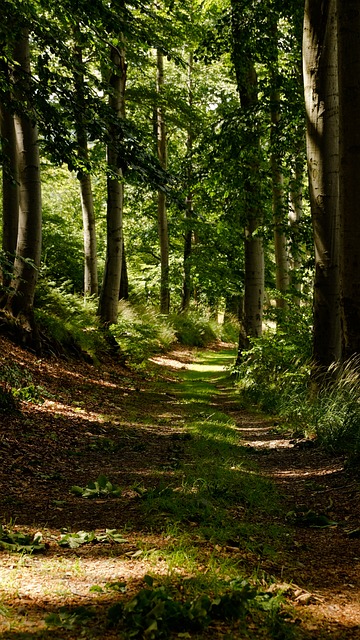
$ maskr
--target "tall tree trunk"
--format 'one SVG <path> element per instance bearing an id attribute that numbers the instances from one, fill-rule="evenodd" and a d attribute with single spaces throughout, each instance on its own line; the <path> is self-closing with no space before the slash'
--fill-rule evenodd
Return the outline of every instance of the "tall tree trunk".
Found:
<path id="1" fill-rule="evenodd" d="M 247 221 L 245 231 L 244 298 L 244 311 L 243 328 L 240 332 L 238 357 L 240 361 L 243 349 L 249 346 L 249 337 L 260 337 L 262 333 L 263 310 L 265 289 L 264 282 L 264 258 L 263 239 L 261 234 L 257 233 L 263 222 L 263 213 L 259 185 L 257 179 L 260 174 L 260 132 L 254 113 L 258 103 L 258 81 L 254 63 L 249 53 L 243 45 L 243 41 L 246 36 L 243 31 L 242 19 L 244 7 L 242 1 L 232 0 L 232 13 L 233 59 L 241 107 L 244 112 L 248 117 L 248 125 L 247 129 L 248 139 L 244 146 L 246 150 L 246 157 L 243 168 L 244 182 L 244 213 Z"/>
<path id="2" fill-rule="evenodd" d="M 123 239 L 122 252 L 122 263 L 121 276 L 119 292 L 119 299 L 129 300 L 129 286 L 128 273 L 126 255 L 125 250 L 124 241 Z"/>
<path id="3" fill-rule="evenodd" d="M 40 165 L 37 128 L 31 116 L 31 105 L 27 103 L 27 113 L 16 113 L 15 118 L 15 128 L 19 161 L 19 225 L 13 278 L 11 285 L 13 292 L 9 295 L 7 307 L 15 317 L 19 318 L 23 328 L 31 332 L 32 336 L 36 339 L 33 315 L 33 305 L 41 254 L 41 234 L 42 218 Z M 17 64 L 14 71 L 15 85 L 15 99 L 25 101 L 21 87 L 30 87 L 30 59 L 29 34 L 27 29 L 23 29 L 20 36 L 14 52 L 14 59 Z"/>
<path id="4" fill-rule="evenodd" d="M 14 118 L 7 105 L 3 104 L 0 108 L 0 130 L 2 142 L 3 165 L 2 178 L 2 196 L 3 226 L 2 247 L 7 259 L 7 264 L 3 265 L 2 272 L 2 281 L 5 288 L 10 284 L 12 275 L 11 263 L 13 263 L 15 256 L 17 242 L 19 211 L 19 189 L 18 158 L 15 127 Z M 9 105 L 11 101 L 10 95 L 7 95 Z M 7 76 L 9 71 L 6 67 L 4 71 Z"/>
<path id="5" fill-rule="evenodd" d="M 315 264 L 313 336 L 313 360 L 318 367 L 325 369 L 333 362 L 339 360 L 341 353 L 340 327 L 339 254 L 338 175 L 338 105 L 336 1 L 306 0 L 305 7 L 303 50 L 303 63 L 307 128 L 307 151 L 311 209 L 315 246 Z"/>
<path id="6" fill-rule="evenodd" d="M 245 230 L 245 270 L 244 293 L 244 326 L 246 337 L 260 337 L 262 332 L 264 296 L 265 292 L 264 273 L 264 259 L 263 238 L 257 232 L 263 221 L 262 203 L 259 198 L 259 190 L 254 176 L 259 175 L 260 135 L 257 129 L 257 125 L 253 119 L 252 124 L 251 148 L 245 170 L 247 176 L 245 180 L 245 212 L 247 219 L 247 224 Z M 258 99 L 258 89 L 257 76 L 253 62 L 248 59 L 246 79 L 240 86 L 240 101 L 244 110 L 251 110 L 256 106 Z M 239 346 L 243 345 L 243 334 L 241 332 Z"/>
<path id="7" fill-rule="evenodd" d="M 295 159 L 295 170 L 290 179 L 289 200 L 289 214 L 288 214 L 292 240 L 291 253 L 291 263 L 290 278 L 293 289 L 300 294 L 301 292 L 301 285 L 300 272 L 302 263 L 301 258 L 301 254 L 299 246 L 299 227 L 302 215 L 303 181 L 303 164 L 301 160 Z M 297 306 L 300 306 L 300 296 L 296 295 L 294 301 Z M 299 149 L 299 156 L 301 152 Z"/>
<path id="8" fill-rule="evenodd" d="M 188 194 L 186 199 L 185 220 L 184 254 L 183 255 L 184 275 L 183 282 L 182 301 L 181 308 L 183 312 L 189 309 L 191 297 L 191 263 L 193 227 L 193 197 L 191 185 L 192 181 L 192 164 L 193 142 L 193 130 L 191 122 L 189 122 L 187 133 L 187 172 Z M 190 109 L 193 107 L 193 54 L 191 51 L 189 55 L 188 72 L 188 101 Z"/>
<path id="9" fill-rule="evenodd" d="M 275 53 L 275 59 L 271 70 L 272 82 L 272 93 L 270 97 L 271 109 L 271 157 L 273 209 L 274 239 L 275 260 L 276 272 L 276 288 L 282 295 L 287 293 L 289 286 L 289 274 L 288 241 L 287 235 L 285 232 L 285 227 L 287 220 L 285 217 L 286 208 L 284 198 L 284 180 L 282 164 L 282 155 L 279 148 L 280 140 L 280 92 L 278 86 L 278 31 L 277 18 L 276 15 L 272 21 L 271 36 Z M 285 309 L 285 302 L 283 297 L 279 297 L 276 301 L 277 308 L 281 309 Z"/>
<path id="10" fill-rule="evenodd" d="M 168 225 L 166 205 L 166 195 L 162 190 L 158 190 L 158 228 L 160 247 L 161 273 L 160 286 L 160 312 L 164 314 L 168 314 L 170 309 L 169 266 L 169 246 Z M 157 115 L 157 150 L 159 162 L 165 170 L 167 167 L 167 147 L 165 117 L 165 111 L 162 103 L 164 82 L 164 60 L 163 55 L 158 49 L 157 54 L 157 64 L 156 87 L 158 96 Z"/>
<path id="11" fill-rule="evenodd" d="M 104 276 L 99 303 L 99 314 L 104 327 L 117 322 L 122 260 L 123 234 L 123 207 L 124 189 L 122 179 L 122 171 L 119 167 L 118 155 L 119 153 L 117 143 L 118 131 L 116 126 L 109 129 L 109 138 L 115 142 L 109 144 L 107 150 L 107 161 L 109 173 L 107 180 L 107 246 Z M 124 51 L 111 46 L 111 57 L 112 71 L 110 83 L 109 105 L 118 118 L 125 118 L 125 101 L 126 67 Z"/>
<path id="12" fill-rule="evenodd" d="M 271 155 L 272 183 L 273 209 L 274 239 L 276 274 L 276 290 L 285 295 L 289 288 L 289 272 L 288 239 L 285 230 L 284 178 L 281 164 L 281 156 L 277 149 L 278 142 L 277 141 L 280 119 L 280 95 L 278 90 L 275 90 L 271 97 L 272 148 Z M 283 297 L 279 297 L 276 301 L 277 308 L 281 309 L 285 309 L 285 302 Z"/>
<path id="13" fill-rule="evenodd" d="M 89 159 L 85 114 L 83 113 L 84 103 L 84 77 L 82 71 L 82 51 L 80 45 L 75 45 L 75 55 L 78 65 L 78 69 L 75 73 L 75 81 L 76 97 L 78 106 L 77 115 L 78 113 L 76 131 L 77 137 L 78 153 L 81 165 L 78 175 L 80 185 L 80 189 L 83 223 L 84 255 L 84 295 L 98 295 L 97 249 L 95 217 L 91 179 L 88 169 Z M 79 34 L 76 30 L 75 37 Z"/>
<path id="14" fill-rule="evenodd" d="M 338 13 L 339 61 L 339 100 L 340 140 L 339 153 L 340 157 L 339 202 L 341 225 L 341 277 L 342 297 L 341 302 L 343 355 L 345 359 L 360 353 L 360 260 L 359 256 L 360 240 L 360 53 L 360 0 L 348 0 L 343 3 L 339 2 Z"/>

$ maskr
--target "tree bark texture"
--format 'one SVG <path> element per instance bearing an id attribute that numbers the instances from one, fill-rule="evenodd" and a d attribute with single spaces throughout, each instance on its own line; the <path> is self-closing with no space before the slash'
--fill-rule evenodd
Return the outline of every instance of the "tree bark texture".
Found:
<path id="1" fill-rule="evenodd" d="M 241 106 L 244 112 L 248 114 L 248 141 L 246 145 L 246 158 L 243 169 L 244 179 L 244 213 L 247 221 L 245 230 L 244 297 L 244 312 L 243 329 L 240 333 L 239 340 L 239 359 L 243 349 L 249 345 L 248 337 L 260 337 L 262 333 L 263 310 L 265 289 L 264 276 L 264 258 L 263 239 L 261 234 L 257 233 L 263 222 L 262 205 L 260 199 L 259 172 L 260 162 L 260 133 L 254 112 L 258 103 L 258 81 L 254 63 L 249 54 L 243 50 L 242 15 L 242 3 L 237 0 L 232 0 L 233 58 Z"/>
<path id="2" fill-rule="evenodd" d="M 3 161 L 2 182 L 3 226 L 2 248 L 8 259 L 8 266 L 3 267 L 3 285 L 8 286 L 11 280 L 11 273 L 10 264 L 14 261 L 17 243 L 19 210 L 19 189 L 18 158 L 15 127 L 14 117 L 9 108 L 11 101 L 10 90 L 7 95 L 7 104 L 0 105 L 0 129 L 2 144 Z M 10 72 L 6 63 L 3 63 L 3 71 L 5 76 L 9 78 Z"/>
<path id="3" fill-rule="evenodd" d="M 304 170 L 303 164 L 301 160 L 295 160 L 295 167 L 294 174 L 290 177 L 289 194 L 289 211 L 288 215 L 292 241 L 291 250 L 289 258 L 290 266 L 290 279 L 292 287 L 296 292 L 301 293 L 301 265 L 302 267 L 301 252 L 299 246 L 299 227 L 302 216 L 303 184 Z M 293 300 L 297 306 L 300 306 L 300 295 Z M 299 151 L 299 156 L 301 156 L 301 151 Z"/>
<path id="4" fill-rule="evenodd" d="M 118 304 L 121 276 L 123 237 L 123 207 L 124 189 L 122 179 L 122 171 L 119 167 L 118 148 L 116 141 L 118 130 L 115 126 L 109 130 L 111 141 L 107 149 L 107 160 L 109 171 L 107 182 L 107 246 L 104 276 L 99 303 L 99 313 L 102 323 L 106 326 L 117 322 Z M 123 119 L 125 115 L 125 101 L 126 67 L 124 52 L 111 46 L 111 61 L 113 69 L 110 81 L 110 87 L 109 104 L 116 116 Z"/>
<path id="5" fill-rule="evenodd" d="M 313 356 L 315 365 L 326 368 L 333 362 L 339 360 L 341 354 L 339 268 L 339 222 L 338 199 L 339 186 L 338 177 L 338 116 L 337 36 L 336 15 L 336 0 L 306 0 L 305 9 L 303 47 L 303 64 L 305 99 L 307 126 L 307 153 L 311 209 L 315 247 L 315 274 L 313 308 Z"/>
<path id="6" fill-rule="evenodd" d="M 187 160 L 188 164 L 187 169 L 188 194 L 186 199 L 185 220 L 184 250 L 183 257 L 184 273 L 183 282 L 182 301 L 181 308 L 183 312 L 189 309 L 191 297 L 191 256 L 192 252 L 193 222 L 193 195 L 191 186 L 192 180 L 192 165 L 193 143 L 193 130 L 191 122 L 189 122 L 187 134 L 186 149 L 187 147 Z M 193 54 L 191 51 L 189 55 L 188 78 L 188 103 L 191 110 L 193 104 L 193 80 L 192 76 L 193 72 Z"/>
<path id="7" fill-rule="evenodd" d="M 170 309 L 169 266 L 169 247 L 168 224 L 166 205 L 166 194 L 161 190 L 159 190 L 157 211 L 158 215 L 158 229 L 160 248 L 161 274 L 160 281 L 160 312 L 164 314 L 168 314 Z M 165 113 L 162 103 L 162 98 L 164 83 L 164 60 L 163 55 L 158 49 L 157 54 L 157 63 L 156 88 L 158 97 L 157 114 L 157 151 L 159 162 L 165 170 L 167 167 L 167 145 L 166 136 Z"/>
<path id="8" fill-rule="evenodd" d="M 272 181 L 272 196 L 274 235 L 275 265 L 276 267 L 276 289 L 282 294 L 286 294 L 289 288 L 289 268 L 288 245 L 288 238 L 285 230 L 287 222 L 285 217 L 284 184 L 284 180 L 281 156 L 277 148 L 277 142 L 280 119 L 280 95 L 276 87 L 271 96 L 271 136 L 272 142 L 271 159 Z M 276 301 L 277 308 L 285 309 L 285 300 L 280 296 Z"/>
<path id="9" fill-rule="evenodd" d="M 340 156 L 339 202 L 341 222 L 341 282 L 342 344 L 344 360 L 360 352 L 360 0 L 348 0 L 339 3 L 338 16 L 339 59 L 339 100 L 340 124 L 339 128 L 340 138 L 339 150 Z"/>
<path id="10" fill-rule="evenodd" d="M 98 295 L 97 249 L 95 215 L 92 190 L 91 177 L 88 171 L 88 163 L 89 157 L 87 136 L 85 120 L 83 111 L 84 99 L 84 77 L 81 70 L 82 64 L 82 51 L 80 45 L 75 45 L 75 55 L 78 65 L 78 69 L 75 73 L 75 84 L 77 104 L 77 123 L 76 130 L 77 136 L 78 154 L 81 165 L 78 175 L 79 180 L 82 210 L 83 226 L 84 256 L 84 295 Z"/>
<path id="11" fill-rule="evenodd" d="M 41 254 L 42 208 L 41 195 L 40 166 L 37 129 L 32 113 L 31 104 L 26 104 L 27 112 L 17 113 L 15 117 L 15 127 L 19 165 L 19 220 L 15 262 L 13 279 L 11 285 L 13 292 L 8 299 L 8 307 L 14 316 L 20 318 L 24 325 L 29 324 L 33 329 L 33 305 Z M 30 83 L 30 58 L 29 35 L 27 30 L 23 29 L 14 52 L 14 58 L 18 65 L 14 70 L 15 86 L 15 94 L 18 86 L 28 88 Z M 19 94 L 14 97 L 26 103 L 21 88 Z"/>

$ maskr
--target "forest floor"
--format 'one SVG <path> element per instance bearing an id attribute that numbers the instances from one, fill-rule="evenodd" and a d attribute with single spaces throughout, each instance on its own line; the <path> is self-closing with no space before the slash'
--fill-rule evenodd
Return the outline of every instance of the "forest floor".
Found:
<path id="1" fill-rule="evenodd" d="M 110 360 L 96 366 L 64 359 L 39 359 L 2 338 L 0 342 L 0 372 L 27 382 L 29 400 L 42 399 L 42 403 L 21 400 L 17 412 L 0 412 L 0 554 L 0 638 L 16 640 L 43 638 L 168 638 L 311 638 L 360 639 L 360 499 L 358 478 L 344 467 L 344 460 L 331 457 L 312 442 L 298 440 L 272 418 L 240 408 L 235 388 L 226 370 L 235 353 L 224 346 L 205 353 L 181 350 L 154 359 L 146 372 L 134 372 Z M 142 619 L 150 611 L 133 598 L 145 588 L 148 594 L 161 593 L 167 602 L 195 600 L 204 592 L 214 597 L 244 577 L 269 603 L 247 611 L 238 622 L 210 615 L 206 629 L 186 626 L 182 629 L 161 631 L 162 620 L 147 632 Z M 108 497 L 84 498 L 71 492 L 72 485 L 84 487 L 102 475 L 112 483 Z M 131 602 L 126 620 L 113 627 L 105 623 L 112 604 Z M 44 547 L 27 554 L 24 548 L 39 531 Z M 19 553 L 8 552 L 5 542 L 19 546 Z M 278 613 L 267 614 L 273 595 Z M 115 485 L 121 487 L 121 495 L 110 494 Z"/>

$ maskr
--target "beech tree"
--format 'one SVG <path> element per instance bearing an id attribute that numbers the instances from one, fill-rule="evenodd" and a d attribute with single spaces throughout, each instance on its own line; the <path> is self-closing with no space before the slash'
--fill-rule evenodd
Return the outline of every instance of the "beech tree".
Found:
<path id="1" fill-rule="evenodd" d="M 339 102 L 339 184 L 340 244 L 341 302 L 342 347 L 344 360 L 360 352 L 360 262 L 359 257 L 360 235 L 360 217 L 359 213 L 360 201 L 360 89 L 359 81 L 360 73 L 360 0 L 347 0 L 346 4 L 338 1 L 337 5 Z"/>
<path id="2" fill-rule="evenodd" d="M 42 221 L 41 202 L 40 166 L 37 125 L 34 121 L 33 110 L 31 102 L 31 78 L 29 32 L 29 27 L 23 27 L 18 34 L 18 39 L 13 52 L 14 67 L 13 71 L 14 81 L 14 98 L 18 104 L 22 104 L 22 110 L 16 110 L 14 117 L 18 164 L 19 194 L 19 212 L 17 240 L 13 275 L 5 307 L 19 320 L 21 329 L 29 333 L 31 340 L 37 341 L 33 315 L 33 309 L 35 290 L 40 265 L 41 249 L 41 225 Z"/>
<path id="3" fill-rule="evenodd" d="M 109 85 L 109 103 L 114 115 L 114 123 L 109 130 L 109 143 L 107 149 L 108 174 L 107 179 L 107 237 L 105 270 L 99 304 L 99 313 L 102 323 L 107 326 L 116 322 L 117 318 L 121 275 L 123 242 L 123 209 L 124 187 L 122 179 L 122 170 L 120 166 L 119 150 L 116 142 L 119 135 L 119 127 L 116 119 L 125 119 L 125 100 L 126 68 L 125 55 L 123 43 L 119 40 L 117 45 L 111 45 L 110 52 L 112 67 Z"/>
<path id="4" fill-rule="evenodd" d="M 158 189 L 158 196 L 157 210 L 158 220 L 158 228 L 160 248 L 160 263 L 161 267 L 160 286 L 160 312 L 168 315 L 170 307 L 169 266 L 169 243 L 168 224 L 166 206 L 166 196 L 163 189 Z M 160 164 L 163 169 L 167 169 L 167 145 L 166 134 L 165 111 L 163 100 L 164 80 L 164 57 L 161 51 L 157 49 L 156 60 L 156 80 L 157 104 L 156 111 L 157 153 Z"/>
<path id="5" fill-rule="evenodd" d="M 307 0 L 305 7 L 303 53 L 304 51 L 304 80 L 307 127 L 307 152 L 311 207 L 315 250 L 313 351 L 315 363 L 322 367 L 327 367 L 341 357 L 339 254 L 339 209 L 338 205 L 339 155 L 338 149 L 339 135 L 337 45 L 336 0 L 324 3 L 320 0 Z"/>

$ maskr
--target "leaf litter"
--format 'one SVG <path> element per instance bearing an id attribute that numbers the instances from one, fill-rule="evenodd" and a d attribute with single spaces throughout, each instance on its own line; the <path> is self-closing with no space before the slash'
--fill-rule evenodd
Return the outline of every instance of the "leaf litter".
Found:
<path id="1" fill-rule="evenodd" d="M 78 624 L 102 638 L 120 637 L 117 630 L 94 627 L 92 611 L 97 614 L 117 602 L 119 593 L 128 602 L 144 589 L 149 570 L 159 576 L 168 576 L 168 567 L 160 553 L 167 540 L 148 528 L 141 506 L 141 495 L 157 488 L 159 468 L 163 483 L 171 483 L 175 435 L 178 459 L 187 443 L 183 436 L 184 415 L 173 392 L 176 369 L 183 369 L 192 358 L 192 353 L 174 354 L 156 363 L 163 379 L 150 381 L 110 361 L 95 367 L 87 363 L 56 359 L 39 360 L 1 337 L 0 366 L 10 360 L 30 371 L 34 385 L 47 390 L 42 404 L 20 401 L 20 411 L 0 416 L 0 452 L 3 464 L 0 469 L 2 527 L 0 533 L 0 631 L 3 638 L 14 638 L 13 631 L 45 638 L 78 638 Z M 251 573 L 256 561 L 258 570 L 272 577 L 274 590 L 281 591 L 298 611 L 294 625 L 303 638 L 360 638 L 359 578 L 360 572 L 360 514 L 358 482 L 344 468 L 343 460 L 330 458 L 316 448 L 295 447 L 282 433 L 275 435 L 272 420 L 239 410 L 229 389 L 224 388 L 216 397 L 217 407 L 236 420 L 240 438 L 264 474 L 278 485 L 284 504 L 284 513 L 293 512 L 292 538 L 280 558 L 257 557 L 230 544 L 225 552 L 241 558 L 242 565 Z M 229 624 L 220 623 L 208 629 L 204 637 L 225 638 L 229 632 Z M 80 492 L 71 492 L 72 486 L 91 493 L 91 500 L 82 499 Z M 256 635 L 255 623 L 249 622 L 249 631 Z M 162 607 L 164 602 L 161 593 L 155 596 Z M 192 637 L 186 630 L 177 637 Z M 172 385 L 164 393 L 164 384 Z M 31 554 L 23 555 L 28 546 Z M 264 515 L 264 528 L 269 524 Z"/>

